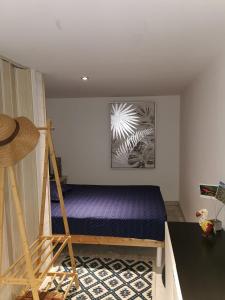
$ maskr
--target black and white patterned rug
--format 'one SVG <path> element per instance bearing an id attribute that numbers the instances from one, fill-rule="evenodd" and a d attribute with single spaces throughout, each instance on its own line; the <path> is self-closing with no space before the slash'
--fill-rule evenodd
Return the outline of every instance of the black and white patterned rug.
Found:
<path id="1" fill-rule="evenodd" d="M 102 258 L 80 257 L 76 257 L 77 263 L 77 270 L 79 278 L 80 287 L 77 291 L 75 287 L 72 287 L 67 298 L 69 300 L 88 300 L 92 299 L 101 300 L 116 300 L 114 299 L 122 300 L 146 300 L 144 299 L 153 300 L 153 281 L 154 279 L 153 264 L 151 260 L 144 261 L 129 259 Z M 70 261 L 69 257 L 61 261 L 60 271 L 70 271 Z M 60 286 L 59 291 L 64 292 L 69 282 L 65 280 Z M 58 283 L 57 278 L 54 282 L 54 286 L 57 287 Z"/>

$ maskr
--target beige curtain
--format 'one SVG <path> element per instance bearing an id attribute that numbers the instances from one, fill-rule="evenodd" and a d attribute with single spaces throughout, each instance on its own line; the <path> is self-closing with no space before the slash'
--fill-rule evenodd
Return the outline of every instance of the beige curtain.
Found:
<path id="1" fill-rule="evenodd" d="M 42 75 L 38 72 L 29 69 L 17 67 L 13 63 L 0 59 L 0 112 L 13 116 L 25 116 L 34 122 L 36 126 L 44 126 L 46 123 L 45 97 Z M 39 215 L 41 188 L 41 180 L 43 168 L 44 142 L 44 137 L 42 133 L 37 148 L 23 160 L 17 164 L 16 169 L 21 199 L 23 208 L 29 244 L 37 238 L 38 232 Z M 3 268 L 7 268 L 13 261 L 21 255 L 21 243 L 17 229 L 17 221 L 11 199 L 10 189 L 6 186 L 5 195 L 6 202 L 5 213 L 6 216 L 4 225 Z M 14 299 L 18 289 L 10 286 L 0 286 L 0 299 L 9 300 Z M 50 217 L 46 218 L 45 230 L 46 234 L 50 232 Z M 49 207 L 46 207 L 47 216 L 48 215 Z"/>

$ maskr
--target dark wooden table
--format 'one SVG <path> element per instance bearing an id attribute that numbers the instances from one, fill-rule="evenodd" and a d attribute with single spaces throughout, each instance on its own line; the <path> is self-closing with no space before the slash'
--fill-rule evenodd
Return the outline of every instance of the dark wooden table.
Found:
<path id="1" fill-rule="evenodd" d="M 201 230 L 199 224 L 195 223 L 171 222 L 168 225 L 177 268 L 178 275 L 182 294 L 184 300 L 225 300 L 225 232 L 223 231 L 217 233 L 217 235 L 211 238 L 206 238 L 202 236 Z"/>

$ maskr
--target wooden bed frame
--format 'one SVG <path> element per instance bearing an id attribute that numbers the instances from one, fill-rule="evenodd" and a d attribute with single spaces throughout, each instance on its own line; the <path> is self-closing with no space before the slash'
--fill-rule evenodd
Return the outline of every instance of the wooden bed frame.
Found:
<path id="1" fill-rule="evenodd" d="M 77 244 L 88 244 L 103 245 L 124 246 L 145 247 L 152 247 L 157 248 L 156 263 L 157 267 L 161 267 L 162 263 L 162 250 L 164 247 L 164 241 L 160 241 L 147 239 L 143 239 L 129 238 L 119 237 L 101 236 L 79 235 L 71 235 L 72 243 Z"/>

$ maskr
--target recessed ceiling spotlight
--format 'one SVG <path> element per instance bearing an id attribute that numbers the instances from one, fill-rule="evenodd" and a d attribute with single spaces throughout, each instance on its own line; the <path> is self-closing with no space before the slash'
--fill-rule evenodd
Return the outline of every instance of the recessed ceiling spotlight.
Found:
<path id="1" fill-rule="evenodd" d="M 90 78 L 87 76 L 83 76 L 80 78 L 84 81 L 86 81 Z"/>

